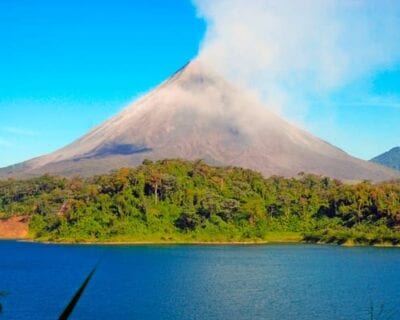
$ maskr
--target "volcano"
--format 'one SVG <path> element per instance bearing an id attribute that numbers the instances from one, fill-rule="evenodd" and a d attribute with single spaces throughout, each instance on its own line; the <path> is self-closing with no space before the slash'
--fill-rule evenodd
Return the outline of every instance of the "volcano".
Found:
<path id="1" fill-rule="evenodd" d="M 145 159 L 155 160 L 173 158 L 181 158 L 191 160 L 201 159 L 210 164 L 236 166 L 257 170 L 266 176 L 275 175 L 290 177 L 302 172 L 322 175 L 345 180 L 362 180 L 366 179 L 376 181 L 400 177 L 399 173 L 379 165 L 355 158 L 330 144 L 291 124 L 272 112 L 257 99 L 246 91 L 230 83 L 214 72 L 205 64 L 197 60 L 189 63 L 152 91 L 116 115 L 67 146 L 52 153 L 12 166 L 0 170 L 0 177 L 30 177 L 47 173 L 68 176 L 80 175 L 85 176 L 103 173 L 125 166 L 137 166 Z"/>

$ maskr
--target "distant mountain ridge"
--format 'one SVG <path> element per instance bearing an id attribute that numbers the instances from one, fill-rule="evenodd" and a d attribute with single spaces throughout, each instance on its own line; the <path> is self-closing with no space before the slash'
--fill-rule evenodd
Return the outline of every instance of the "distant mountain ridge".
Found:
<path id="1" fill-rule="evenodd" d="M 81 175 L 86 176 L 105 173 L 123 166 L 136 166 L 146 159 L 153 160 L 179 158 L 190 160 L 204 159 L 208 164 L 236 166 L 257 170 L 265 176 L 278 175 L 289 177 L 297 176 L 299 172 L 312 173 L 345 180 L 362 180 L 366 179 L 376 181 L 391 179 L 400 177 L 400 173 L 375 164 L 352 157 L 341 150 L 284 120 L 272 112 L 257 99 L 246 91 L 233 85 L 212 70 L 203 62 L 195 60 L 173 74 L 169 79 L 118 114 L 67 146 L 50 154 L 43 156 L 12 166 L 0 170 L 0 177 L 30 177 L 47 173 L 68 176 Z"/>
<path id="2" fill-rule="evenodd" d="M 400 146 L 396 147 L 395 147 L 388 151 L 371 159 L 370 161 L 396 170 L 400 170 Z"/>

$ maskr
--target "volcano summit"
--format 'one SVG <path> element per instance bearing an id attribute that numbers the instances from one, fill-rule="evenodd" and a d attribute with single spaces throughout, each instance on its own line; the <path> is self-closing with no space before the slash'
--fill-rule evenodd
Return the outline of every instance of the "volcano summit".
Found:
<path id="1" fill-rule="evenodd" d="M 92 130 L 84 136 L 63 148 L 52 153 L 6 168 L 0 169 L 0 177 L 29 177 L 48 173 L 68 176 L 100 174 L 124 166 L 136 166 L 146 159 L 156 160 L 170 158 L 203 159 L 209 164 L 238 166 L 256 170 L 265 175 L 295 176 L 300 172 L 313 173 L 345 180 L 362 180 L 367 179 L 376 181 L 400 177 L 399 173 L 375 164 L 352 157 L 341 150 L 280 118 L 247 92 L 233 85 L 211 70 L 202 62 L 197 60 L 188 64 L 155 89 L 112 118 Z"/>

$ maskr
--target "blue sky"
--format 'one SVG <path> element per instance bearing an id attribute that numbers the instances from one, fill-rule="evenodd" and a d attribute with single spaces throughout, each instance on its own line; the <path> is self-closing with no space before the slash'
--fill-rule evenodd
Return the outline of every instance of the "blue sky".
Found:
<path id="1" fill-rule="evenodd" d="M 308 125 L 308 129 L 319 136 L 349 153 L 360 158 L 367 160 L 396 146 L 400 146 L 400 66 L 396 65 L 390 69 L 375 74 L 346 86 L 326 99 L 312 102 L 305 121 Z"/>
<path id="2" fill-rule="evenodd" d="M 0 166 L 8 165 L 50 152 L 76 139 L 88 130 L 116 113 L 137 96 L 155 86 L 196 55 L 205 32 L 206 23 L 196 15 L 196 10 L 190 0 L 135 0 L 97 1 L 45 0 L 1 0 L 0 6 Z M 305 118 L 306 126 L 312 132 L 356 156 L 367 159 L 400 143 L 400 66 L 396 65 L 365 80 L 350 84 L 330 97 L 329 102 L 314 100 Z"/>
<path id="3" fill-rule="evenodd" d="M 95 0 L 91 1 L 51 0 L 1 0 L 0 5 L 0 37 L 1 41 L 0 62 L 0 166 L 12 164 L 56 149 L 70 142 L 121 109 L 136 96 L 152 88 L 196 55 L 204 29 L 204 22 L 196 18 L 195 10 L 190 1 L 183 0 L 165 1 L 161 0 L 109 1 Z"/>

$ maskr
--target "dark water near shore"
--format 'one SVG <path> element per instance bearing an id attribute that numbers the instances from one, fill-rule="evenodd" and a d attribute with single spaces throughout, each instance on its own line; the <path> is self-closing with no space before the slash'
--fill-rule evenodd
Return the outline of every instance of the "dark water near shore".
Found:
<path id="1" fill-rule="evenodd" d="M 370 319 L 371 308 L 374 308 L 375 319 L 400 319 L 400 248 L 352 248 L 306 245 L 214 246 L 102 246 L 51 245 L 8 241 L 0 241 L 0 291 L 7 291 L 8 295 L 0 299 L 4 309 L 0 319 L 56 319 L 96 262 L 103 257 L 97 271 L 73 314 L 73 319 L 302 319 Z"/>

